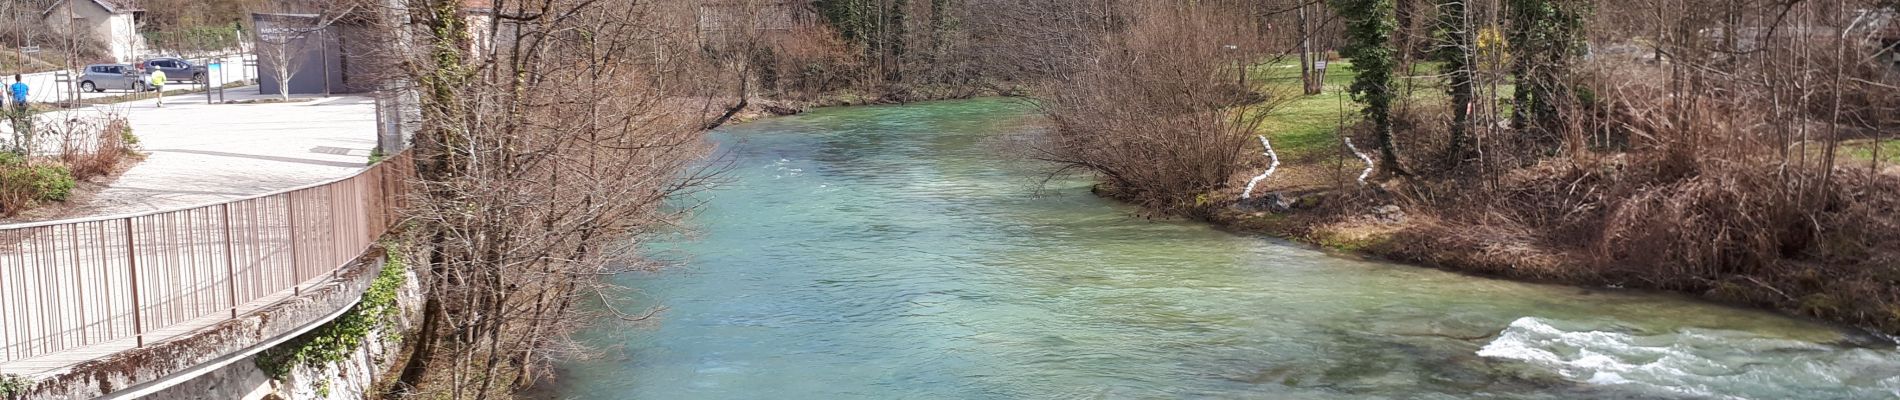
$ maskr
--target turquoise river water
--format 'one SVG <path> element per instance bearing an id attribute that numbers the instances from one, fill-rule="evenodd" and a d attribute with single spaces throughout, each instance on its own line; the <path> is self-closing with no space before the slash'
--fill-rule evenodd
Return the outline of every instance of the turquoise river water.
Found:
<path id="1" fill-rule="evenodd" d="M 1719 306 L 1671 296 L 1488 280 L 1416 267 L 1347 259 L 1277 240 L 1221 232 L 1195 223 L 1148 221 L 1124 206 L 1090 195 L 1086 181 L 1061 180 L 1039 187 L 1041 175 L 1004 155 L 1039 122 L 1023 104 L 1002 100 L 975 100 L 903 106 L 828 109 L 729 128 L 715 135 L 734 165 L 728 181 L 704 195 L 691 229 L 648 250 L 680 262 L 667 270 L 618 278 L 635 291 L 629 308 L 666 307 L 654 323 L 592 327 L 579 337 L 606 355 L 564 364 L 550 391 L 555 398 L 592 399 L 1601 399 L 1646 398 L 1789 399 L 1900 399 L 1900 357 L 1891 340 L 1766 313 Z"/>

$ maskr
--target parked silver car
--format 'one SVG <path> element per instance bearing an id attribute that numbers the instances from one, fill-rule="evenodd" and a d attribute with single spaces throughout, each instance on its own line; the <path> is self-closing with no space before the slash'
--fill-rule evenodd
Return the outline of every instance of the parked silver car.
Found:
<path id="1" fill-rule="evenodd" d="M 169 82 L 203 83 L 206 76 L 206 66 L 196 65 L 185 59 L 169 57 L 149 59 L 140 64 L 139 69 L 146 72 L 156 69 L 164 71 Z"/>
<path id="2" fill-rule="evenodd" d="M 150 77 L 131 66 L 126 64 L 97 64 L 86 66 L 80 78 L 80 90 L 87 92 L 103 92 L 109 90 L 128 90 L 142 92 L 150 90 L 148 82 Z"/>

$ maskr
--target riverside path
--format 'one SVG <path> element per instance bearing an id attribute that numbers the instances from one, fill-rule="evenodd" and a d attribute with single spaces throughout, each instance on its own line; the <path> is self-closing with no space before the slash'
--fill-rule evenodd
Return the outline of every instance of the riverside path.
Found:
<path id="1" fill-rule="evenodd" d="M 56 380 L 71 378 L 74 366 L 203 333 L 207 328 L 274 306 L 333 280 L 336 272 L 362 255 L 391 222 L 403 171 L 392 162 L 368 168 L 368 155 L 377 142 L 374 100 L 364 97 L 301 98 L 289 103 L 209 104 L 203 94 L 168 96 L 162 109 L 151 98 L 35 115 L 39 124 L 115 113 L 126 117 L 147 157 L 74 209 L 69 220 L 18 223 L 0 226 L 0 373 Z M 265 99 L 253 87 L 230 90 L 225 99 Z M 298 325 L 323 323 L 317 316 Z M 0 135 L 11 136 L 10 127 L 0 127 Z"/>

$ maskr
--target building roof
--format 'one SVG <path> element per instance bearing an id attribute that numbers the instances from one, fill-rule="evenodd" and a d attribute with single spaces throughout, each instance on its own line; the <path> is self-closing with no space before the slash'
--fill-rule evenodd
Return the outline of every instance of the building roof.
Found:
<path id="1" fill-rule="evenodd" d="M 143 11 L 136 0 L 92 0 L 106 7 L 110 10 L 119 11 L 117 10 L 130 11 Z"/>
<path id="2" fill-rule="evenodd" d="M 136 0 L 84 0 L 95 4 L 113 14 L 130 13 L 144 10 L 139 8 Z M 74 0 L 62 0 L 53 2 L 42 14 L 42 17 L 48 16 L 56 10 L 60 5 Z"/>

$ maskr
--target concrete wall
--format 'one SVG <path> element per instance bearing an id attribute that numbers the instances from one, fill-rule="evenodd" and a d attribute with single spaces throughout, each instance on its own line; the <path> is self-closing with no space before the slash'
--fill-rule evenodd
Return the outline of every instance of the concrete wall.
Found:
<path id="1" fill-rule="evenodd" d="M 145 347 L 82 363 L 41 377 L 33 389 L 16 400 L 88 399 L 121 395 L 154 387 L 154 382 L 166 382 L 194 372 L 196 368 L 229 359 L 230 355 L 244 354 L 272 341 L 287 338 L 316 323 L 328 322 L 331 317 L 360 299 L 382 265 L 382 251 L 373 248 L 371 254 L 366 254 L 331 280 L 304 290 L 301 296 L 205 329 L 193 335 L 157 343 L 148 343 Z M 216 382 L 237 382 L 209 384 L 224 388 L 241 387 L 245 379 L 240 368 L 212 379 Z M 255 366 L 242 360 L 233 360 L 221 370 L 239 366 Z"/>
<path id="2" fill-rule="evenodd" d="M 257 367 L 253 356 L 182 384 L 144 397 L 153 400 L 262 400 L 274 395 L 279 399 L 353 400 L 362 399 L 377 387 L 378 380 L 395 367 L 401 352 L 400 342 L 384 341 L 389 336 L 379 331 L 369 334 L 360 348 L 344 361 L 326 364 L 316 368 L 297 366 L 283 381 L 275 381 Z M 413 329 L 409 321 L 416 321 L 421 309 L 421 289 L 413 271 L 408 271 L 405 283 L 398 293 L 398 304 L 403 316 L 395 327 L 399 333 Z"/>
<path id="3" fill-rule="evenodd" d="M 188 382 L 145 397 L 145 399 L 166 400 L 260 400 L 272 393 L 272 382 L 268 376 L 254 365 L 254 357 L 248 357 L 236 363 Z"/>
<path id="4" fill-rule="evenodd" d="M 108 49 L 116 61 L 122 63 L 135 63 L 141 60 L 146 48 L 144 37 L 138 33 L 135 14 L 129 13 L 112 14 L 106 21 L 105 26 Z"/>

